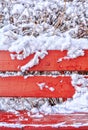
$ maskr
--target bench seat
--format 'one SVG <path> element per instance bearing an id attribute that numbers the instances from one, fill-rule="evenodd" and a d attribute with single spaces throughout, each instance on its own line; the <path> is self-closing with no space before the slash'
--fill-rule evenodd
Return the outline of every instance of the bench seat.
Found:
<path id="1" fill-rule="evenodd" d="M 71 82 L 72 80 L 70 75 L 65 75 L 64 72 L 68 72 L 68 70 L 71 74 L 72 72 L 77 73 L 77 72 L 83 74 L 87 73 L 88 69 L 88 50 L 84 50 L 85 54 L 84 56 L 81 56 L 77 58 L 71 59 L 64 59 L 60 62 L 57 62 L 59 58 L 61 58 L 67 55 L 67 51 L 50 50 L 46 56 L 46 58 L 42 59 L 39 64 L 29 69 L 26 73 L 20 71 L 20 68 L 33 58 L 34 54 L 33 54 L 29 56 L 23 60 L 16 60 L 18 59 L 13 60 L 11 59 L 10 54 L 8 51 L 0 51 L 0 97 L 28 97 L 35 97 L 40 98 L 38 97 L 49 98 L 63 98 L 67 99 L 68 98 L 72 98 L 75 93 L 75 87 L 71 85 L 73 84 Z M 2 111 L 1 109 L 0 114 L 0 130 L 51 130 L 88 130 L 88 114 L 85 110 L 85 112 L 67 113 L 49 114 L 45 114 L 41 113 L 33 114 L 30 111 L 24 110 L 14 112 Z M 35 75 L 30 75 L 30 71 L 34 71 L 43 72 L 43 74 Z M 21 72 L 20 75 L 13 75 L 7 76 L 6 73 L 12 73 L 10 72 L 14 72 L 16 73 Z M 61 72 L 59 73 L 62 75 L 52 75 L 48 74 L 53 71 Z M 45 86 L 41 87 L 41 85 L 43 82 Z M 88 75 L 86 75 L 85 78 L 88 78 Z M 46 75 L 44 73 L 48 72 Z"/>

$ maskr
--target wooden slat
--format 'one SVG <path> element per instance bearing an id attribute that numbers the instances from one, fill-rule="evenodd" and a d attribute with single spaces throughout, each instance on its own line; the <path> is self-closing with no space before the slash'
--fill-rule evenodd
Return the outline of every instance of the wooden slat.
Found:
<path id="1" fill-rule="evenodd" d="M 76 128 L 74 127 L 61 127 L 57 128 L 49 127 L 36 127 L 38 128 L 32 127 L 26 127 L 21 130 L 88 130 L 88 127 L 86 126 L 83 127 Z"/>
<path id="2" fill-rule="evenodd" d="M 63 127 L 65 128 L 61 127 L 59 128 L 45 127 L 41 127 L 43 128 L 38 127 L 34 128 L 36 127 L 31 127 L 19 128 L 20 129 L 16 128 L 11 128 L 7 127 L 9 128 L 5 127 L 1 127 L 0 126 L 1 130 L 59 130 L 57 129 L 62 130 L 88 130 L 88 127 L 85 126 L 83 127 L 76 128 L 72 127 Z"/>
<path id="3" fill-rule="evenodd" d="M 57 128 L 49 127 L 41 127 L 43 128 L 38 127 L 34 128 L 36 127 L 26 127 L 21 130 L 88 130 L 88 127 L 86 126 L 83 127 L 76 128 L 74 127 L 61 127 Z"/>
<path id="4" fill-rule="evenodd" d="M 45 71 L 46 70 L 67 70 L 65 71 L 70 70 L 84 70 L 84 71 L 88 70 L 88 50 L 85 50 L 85 56 L 81 56 L 77 58 L 68 60 L 64 60 L 61 62 L 57 62 L 59 58 L 61 58 L 67 55 L 67 51 L 55 51 L 50 50 L 49 52 L 48 50 L 48 54 L 44 59 L 40 60 L 40 61 L 39 65 L 37 65 L 33 67 L 29 70 Z M 22 60 L 11 60 L 10 55 L 10 53 L 6 51 L 0 51 L 0 71 L 4 71 L 8 70 L 12 71 L 17 70 L 15 71 L 20 70 L 20 67 L 24 65 L 33 58 L 33 55 L 28 56 L 26 59 Z"/>
<path id="5" fill-rule="evenodd" d="M 71 77 L 67 76 L 49 77 L 51 76 L 35 76 L 29 77 L 26 79 L 23 78 L 25 77 L 19 76 L 14 77 L 16 76 L 12 77 L 0 77 L 0 96 L 19 96 L 26 97 L 24 96 L 28 97 L 26 96 L 35 97 L 61 97 L 65 98 L 72 97 L 75 92 L 74 87 L 72 87 L 71 82 Z M 45 83 L 43 90 L 40 89 L 39 85 L 41 85 L 41 83 Z M 54 90 L 51 89 L 54 88 Z M 47 87 L 48 85 L 48 89 Z"/>
<path id="6" fill-rule="evenodd" d="M 24 130 L 21 128 L 16 128 L 4 127 L 0 127 L 0 130 Z"/>
<path id="7" fill-rule="evenodd" d="M 27 127 L 22 129 L 23 130 L 88 130 L 88 127 L 86 126 L 77 128 L 73 127 L 62 127 L 56 128 L 48 127 L 44 128 L 46 127 L 39 128 L 41 127 L 36 128 L 34 126 L 33 128 L 31 127 Z"/>
<path id="8" fill-rule="evenodd" d="M 0 123 L 4 121 L 3 126 L 7 125 L 7 127 L 11 126 L 11 124 L 14 124 L 14 127 L 17 127 L 17 123 L 18 125 L 19 123 L 18 127 L 22 128 L 22 130 L 41 130 L 39 129 L 44 130 L 59 130 L 57 129 L 62 130 L 88 130 L 88 113 L 82 113 L 66 114 L 61 114 L 45 115 L 41 114 L 42 116 L 41 118 L 37 117 L 38 116 L 34 117 L 33 116 L 31 113 L 30 116 L 28 116 L 27 111 L 20 111 L 19 114 L 15 115 L 17 114 L 12 113 L 0 112 Z"/>
<path id="9" fill-rule="evenodd" d="M 13 128 L 7 127 L 9 128 L 5 127 L 0 127 L 1 130 L 88 130 L 88 127 L 86 126 L 77 128 L 71 127 L 61 127 L 57 128 L 47 127 L 31 127 L 17 128 Z"/>

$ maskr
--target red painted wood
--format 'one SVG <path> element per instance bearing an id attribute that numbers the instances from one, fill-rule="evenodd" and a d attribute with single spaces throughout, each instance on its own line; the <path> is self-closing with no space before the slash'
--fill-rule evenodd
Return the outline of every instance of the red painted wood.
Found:
<path id="1" fill-rule="evenodd" d="M 46 127 L 42 127 L 41 128 L 39 127 L 34 128 L 36 127 L 27 127 L 20 129 L 22 128 L 17 129 L 19 128 L 11 128 L 3 127 L 5 128 L 1 127 L 0 130 L 88 130 L 88 127 L 86 126 L 83 127 L 78 128 L 70 127 L 61 127 L 63 128 L 59 127 L 61 128 L 56 128 Z"/>
<path id="2" fill-rule="evenodd" d="M 32 127 L 18 128 L 10 128 L 4 127 L 0 127 L 0 130 L 88 130 L 88 127 L 86 126 L 78 128 L 70 127 L 63 127 L 57 128 L 47 127 L 43 127 L 39 128 L 41 127 L 37 127 L 35 128 L 36 127 Z"/>
<path id="3" fill-rule="evenodd" d="M 0 130 L 24 130 L 21 128 L 16 128 L 4 127 L 0 127 Z"/>
<path id="4" fill-rule="evenodd" d="M 14 128 L 15 126 L 15 124 L 19 124 L 20 129 L 22 126 L 22 130 L 36 130 L 34 129 L 38 130 L 42 129 L 43 130 L 50 130 L 48 129 L 52 130 L 57 129 L 57 128 L 61 130 L 88 130 L 88 113 L 82 113 L 66 114 L 57 114 L 49 115 L 45 115 L 41 114 L 44 116 L 40 118 L 36 117 L 31 117 L 34 115 L 30 114 L 30 116 L 28 116 L 28 112 L 26 111 L 20 111 L 19 114 L 16 115 L 13 113 L 0 112 L 0 123 L 3 122 L 8 124 L 8 128 L 10 125 L 10 124 L 14 124 Z M 84 126 L 76 127 L 75 129 L 75 124 L 81 124 Z M 61 124 L 63 125 L 60 125 Z M 86 129 L 83 129 L 84 128 Z"/>
<path id="5" fill-rule="evenodd" d="M 58 61 L 57 63 L 58 59 L 63 57 L 67 55 L 67 51 L 59 51 L 55 50 L 54 52 L 54 50 L 50 50 L 49 52 L 48 50 L 48 54 L 44 59 L 40 60 L 40 61 L 39 65 L 37 65 L 31 68 L 30 70 L 37 70 L 41 71 L 46 70 L 88 70 L 88 50 L 85 50 L 85 56 L 81 56 L 77 58 L 68 60 L 63 60 L 63 61 L 58 63 Z M 16 70 L 20 70 L 20 67 L 24 65 L 33 58 L 33 55 L 28 56 L 26 59 L 22 60 L 11 60 L 10 55 L 10 53 L 6 51 L 0 51 L 0 71 L 4 71 L 9 70 L 11 71 Z"/>
<path id="6" fill-rule="evenodd" d="M 47 127 L 41 127 L 43 128 L 37 127 L 39 128 L 31 127 L 26 127 L 22 129 L 25 130 L 88 130 L 88 126 L 86 126 L 77 128 L 71 127 L 61 127 L 57 128 Z"/>
<path id="7" fill-rule="evenodd" d="M 72 87 L 71 82 L 71 77 L 67 76 L 50 77 L 48 76 L 33 76 L 26 79 L 23 78 L 25 77 L 19 76 L 14 77 L 16 76 L 12 77 L 0 77 L 0 96 L 19 96 L 26 97 L 24 96 L 28 97 L 26 96 L 33 97 L 61 97 L 65 98 L 72 97 L 75 92 L 74 87 Z M 42 83 L 45 83 L 43 90 L 41 90 L 39 86 L 37 85 Z M 49 89 L 51 87 L 55 88 L 54 89 L 54 91 L 50 91 Z M 48 86 L 49 88 L 45 88 Z"/>
<path id="8" fill-rule="evenodd" d="M 18 76 L 14 77 L 3 77 L 5 78 L 0 77 L 0 96 L 18 96 L 27 97 L 25 96 L 34 97 L 61 97 L 65 98 L 72 97 L 75 92 L 75 91 L 71 84 L 71 79 L 70 77 L 62 76 L 55 77 L 41 76 L 30 77 L 26 79 L 25 79 L 21 76 Z M 42 115 L 45 117 L 41 118 L 32 118 L 31 116 L 29 117 L 26 111 L 22 112 L 19 112 L 18 116 L 13 113 L 1 112 L 0 113 L 0 123 L 5 122 L 2 124 L 6 123 L 8 124 L 8 127 L 0 127 L 0 130 L 41 130 L 58 130 L 56 129 L 63 130 L 88 130 L 88 113 L 82 113 L 66 114 L 46 115 Z M 63 57 L 66 56 L 67 52 L 68 51 L 62 51 L 64 52 L 58 51 L 48 51 L 49 54 L 44 59 L 40 60 L 40 64 L 36 66 L 31 68 L 30 70 L 44 71 L 53 70 L 88 70 L 88 51 L 85 51 L 85 56 L 76 58 L 75 59 L 65 60 L 61 61 L 63 62 L 57 63 L 57 61 L 58 59 Z M 30 56 L 23 60 L 11 60 L 10 55 L 10 53 L 6 51 L 0 51 L 0 71 L 4 71 L 8 70 L 9 71 L 16 71 L 20 70 L 20 67 L 24 65 L 33 58 L 34 55 L 30 55 Z M 44 83 L 44 82 L 50 87 L 54 87 L 55 89 L 56 90 L 52 92 L 48 89 L 44 87 L 43 91 L 42 89 L 41 91 L 37 84 L 38 83 Z M 10 128 L 9 126 L 12 122 L 14 125 L 18 123 L 21 125 L 22 124 L 27 126 L 20 128 L 18 128 Z M 65 122 L 66 126 L 66 128 L 63 124 L 63 127 L 52 127 L 52 124 L 57 124 L 62 122 Z M 78 123 L 87 124 L 87 125 L 77 128 L 71 126 L 75 123 Z M 33 126 L 38 125 L 38 127 L 35 127 Z"/>

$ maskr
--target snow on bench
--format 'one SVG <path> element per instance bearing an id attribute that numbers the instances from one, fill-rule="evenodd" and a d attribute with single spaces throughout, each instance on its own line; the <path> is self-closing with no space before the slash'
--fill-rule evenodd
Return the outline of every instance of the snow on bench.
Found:
<path id="1" fill-rule="evenodd" d="M 88 71 L 88 50 L 85 50 L 85 55 L 72 59 L 67 59 L 62 57 L 66 57 L 67 51 L 58 51 L 50 50 L 47 55 L 43 59 L 39 59 L 40 63 L 36 65 L 31 68 L 27 68 L 26 72 L 22 71 L 26 63 L 28 63 L 33 58 L 34 54 L 31 55 L 22 60 L 18 60 L 16 59 L 12 60 L 8 51 L 0 51 L 0 96 L 3 97 L 35 97 L 40 98 L 38 97 L 53 98 L 60 98 L 69 99 L 62 104 L 58 104 L 54 106 L 51 106 L 46 103 L 42 106 L 39 110 L 35 108 L 31 111 L 24 110 L 16 111 L 5 111 L 1 110 L 0 113 L 0 129 L 5 130 L 31 130 L 40 129 L 49 130 L 49 129 L 53 130 L 57 129 L 64 130 L 72 130 L 76 129 L 85 130 L 83 129 L 88 130 L 88 98 L 88 76 L 86 75 L 80 75 L 76 73 L 79 72 L 84 73 Z M 53 75 L 50 73 L 54 71 L 60 72 L 60 74 Z M 35 74 L 33 74 L 29 73 L 32 71 Z M 68 73 L 73 72 L 72 75 Z M 37 74 L 35 72 L 36 72 L 37 70 Z M 65 71 L 66 73 L 63 72 Z"/>

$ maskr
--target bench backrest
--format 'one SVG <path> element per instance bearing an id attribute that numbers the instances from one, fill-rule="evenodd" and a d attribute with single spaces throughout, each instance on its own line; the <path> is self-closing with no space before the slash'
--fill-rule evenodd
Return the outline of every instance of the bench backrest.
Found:
<path id="1" fill-rule="evenodd" d="M 60 71 L 62 74 L 64 70 L 65 71 L 87 71 L 88 69 L 88 52 L 86 49 L 85 52 L 85 56 L 80 57 L 73 59 L 67 60 L 69 59 L 65 59 L 60 62 L 57 62 L 59 58 L 66 56 L 67 52 L 68 51 L 56 51 L 50 50 L 52 51 L 48 51 L 48 55 L 43 59 L 39 61 L 41 62 L 37 65 L 33 67 L 26 72 L 24 77 L 23 73 L 18 74 L 17 72 L 20 71 L 20 67 L 24 65 L 33 58 L 33 55 L 28 56 L 26 59 L 22 60 L 16 60 L 18 59 L 13 60 L 11 59 L 10 54 L 8 51 L 0 51 L 0 74 L 3 76 L 0 76 L 0 96 L 2 96 L 7 97 L 5 96 L 11 97 L 9 96 L 15 97 L 19 97 L 17 96 L 24 97 L 57 97 L 68 98 L 72 97 L 75 92 L 75 90 L 71 83 L 71 78 L 72 77 L 63 75 L 51 76 L 50 73 L 52 71 Z M 26 75 L 26 73 L 30 73 L 32 70 L 34 75 L 34 72 L 36 71 L 40 72 L 36 75 L 36 73 L 34 76 L 32 75 Z M 9 74 L 11 72 L 15 72 L 15 75 L 6 76 L 6 74 L 5 74 L 8 70 Z M 43 75 L 40 75 L 41 74 Z"/>

